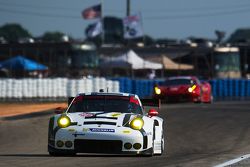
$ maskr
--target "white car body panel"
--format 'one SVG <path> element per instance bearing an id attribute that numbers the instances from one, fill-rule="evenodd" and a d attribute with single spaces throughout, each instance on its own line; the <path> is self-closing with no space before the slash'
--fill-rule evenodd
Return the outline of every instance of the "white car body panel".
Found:
<path id="1" fill-rule="evenodd" d="M 67 110 L 65 114 L 66 114 L 74 124 L 65 128 L 58 128 L 57 121 L 61 114 L 58 114 L 52 117 L 50 123 L 48 148 L 50 153 L 63 151 L 63 152 L 72 151 L 78 153 L 76 150 L 78 146 L 75 146 L 76 141 L 108 141 L 112 143 L 112 141 L 122 141 L 122 147 L 119 153 L 124 154 L 144 154 L 144 153 L 148 154 L 147 150 L 148 151 L 152 150 L 152 154 L 162 154 L 164 146 L 162 147 L 163 127 L 163 119 L 157 116 L 150 117 L 150 116 L 131 113 L 124 113 L 116 112 L 102 113 L 101 111 L 84 113 L 79 112 L 75 113 L 67 113 Z M 129 123 L 136 117 L 141 117 L 144 122 L 144 127 L 140 130 L 135 130 L 130 127 Z M 142 148 L 138 149 L 133 148 L 129 149 L 124 147 L 124 143 L 131 143 L 132 145 L 136 143 L 140 143 Z M 56 143 L 59 140 L 64 142 L 69 141 L 73 143 L 72 147 L 66 147 L 64 144 L 62 147 L 58 147 Z M 120 93 L 124 96 L 131 96 L 131 94 Z M 139 105 L 142 106 L 141 102 L 136 94 L 135 97 L 139 100 Z M 80 151 L 80 153 L 85 153 L 84 151 Z M 105 95 L 109 95 L 107 92 Z M 94 117 L 91 115 L 97 115 Z M 100 153 L 102 153 L 103 149 Z"/>

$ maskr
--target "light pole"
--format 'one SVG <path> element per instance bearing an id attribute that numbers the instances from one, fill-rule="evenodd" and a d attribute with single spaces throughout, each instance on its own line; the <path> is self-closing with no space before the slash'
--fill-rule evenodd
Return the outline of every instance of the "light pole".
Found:
<path id="1" fill-rule="evenodd" d="M 129 16 L 130 16 L 130 0 L 127 0 L 127 10 L 126 15 Z"/>

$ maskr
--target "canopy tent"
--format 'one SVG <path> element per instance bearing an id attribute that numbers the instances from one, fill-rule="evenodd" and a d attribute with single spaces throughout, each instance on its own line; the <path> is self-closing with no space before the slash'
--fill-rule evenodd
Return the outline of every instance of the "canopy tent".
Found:
<path id="1" fill-rule="evenodd" d="M 135 70 L 140 69 L 154 69 L 154 70 L 158 69 L 162 69 L 162 64 L 156 63 L 149 61 L 143 59 L 136 54 L 133 50 L 129 50 L 128 52 L 121 55 L 120 56 L 108 59 L 99 65 L 101 65 L 101 67 L 110 68 L 130 68 Z"/>
<path id="2" fill-rule="evenodd" d="M 184 64 L 180 63 L 176 63 L 172 60 L 169 58 L 165 56 L 163 56 L 162 59 L 163 64 L 164 68 L 164 69 L 175 70 L 190 70 L 194 69 L 194 66 L 192 65 Z"/>
<path id="3" fill-rule="evenodd" d="M 3 68 L 11 70 L 21 70 L 28 71 L 43 70 L 47 70 L 48 68 L 47 66 L 43 65 L 32 60 L 26 58 L 22 56 L 17 56 L 6 60 L 2 62 L 0 62 L 0 67 Z"/>
<path id="4" fill-rule="evenodd" d="M 122 68 L 127 69 L 132 67 L 133 66 L 129 63 L 124 61 L 116 60 L 116 58 L 107 58 L 102 62 L 100 63 L 100 67 L 103 68 Z"/>
<path id="5" fill-rule="evenodd" d="M 164 55 L 160 56 L 151 57 L 147 60 L 150 60 L 156 62 L 161 63 L 163 64 L 163 68 L 167 70 L 190 70 L 194 69 L 194 66 L 193 65 L 178 63 L 175 62 L 168 57 Z"/>

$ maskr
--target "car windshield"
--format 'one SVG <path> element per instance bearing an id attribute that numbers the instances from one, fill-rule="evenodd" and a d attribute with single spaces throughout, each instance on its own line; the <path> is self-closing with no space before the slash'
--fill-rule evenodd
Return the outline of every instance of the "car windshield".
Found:
<path id="1" fill-rule="evenodd" d="M 171 86 L 186 85 L 193 85 L 194 83 L 195 82 L 191 79 L 186 79 L 180 78 L 182 79 L 171 79 L 167 80 L 162 84 L 165 86 Z"/>
<path id="2" fill-rule="evenodd" d="M 108 112 L 114 112 L 129 113 L 133 113 L 142 114 L 142 108 L 139 104 L 138 100 L 134 100 L 130 101 L 131 97 L 121 96 L 100 95 L 99 95 L 81 95 L 77 97 L 76 97 L 72 103 L 68 111 L 69 113 L 80 112 L 98 112 L 100 111 L 105 113 Z"/>

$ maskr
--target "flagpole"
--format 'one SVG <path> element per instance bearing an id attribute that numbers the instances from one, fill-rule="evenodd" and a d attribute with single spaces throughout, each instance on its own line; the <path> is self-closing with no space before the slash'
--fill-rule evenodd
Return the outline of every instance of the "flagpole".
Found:
<path id="1" fill-rule="evenodd" d="M 145 35 L 143 25 L 143 20 L 141 12 L 139 12 L 139 16 L 140 16 L 141 23 L 143 34 L 143 43 L 145 47 Z"/>
<path id="2" fill-rule="evenodd" d="M 130 15 L 130 0 L 126 0 L 126 17 L 129 17 Z M 130 46 L 130 39 L 127 39 L 127 53 L 129 49 L 128 49 Z M 124 39 L 125 41 L 125 38 Z"/>
<path id="3" fill-rule="evenodd" d="M 104 9 L 103 5 L 103 3 L 104 5 L 103 0 L 101 0 L 101 18 L 102 28 L 101 41 L 101 45 L 103 45 L 105 41 L 105 34 L 104 23 L 103 10 Z"/>
<path id="4" fill-rule="evenodd" d="M 127 11 L 126 16 L 130 16 L 130 0 L 127 0 Z"/>

